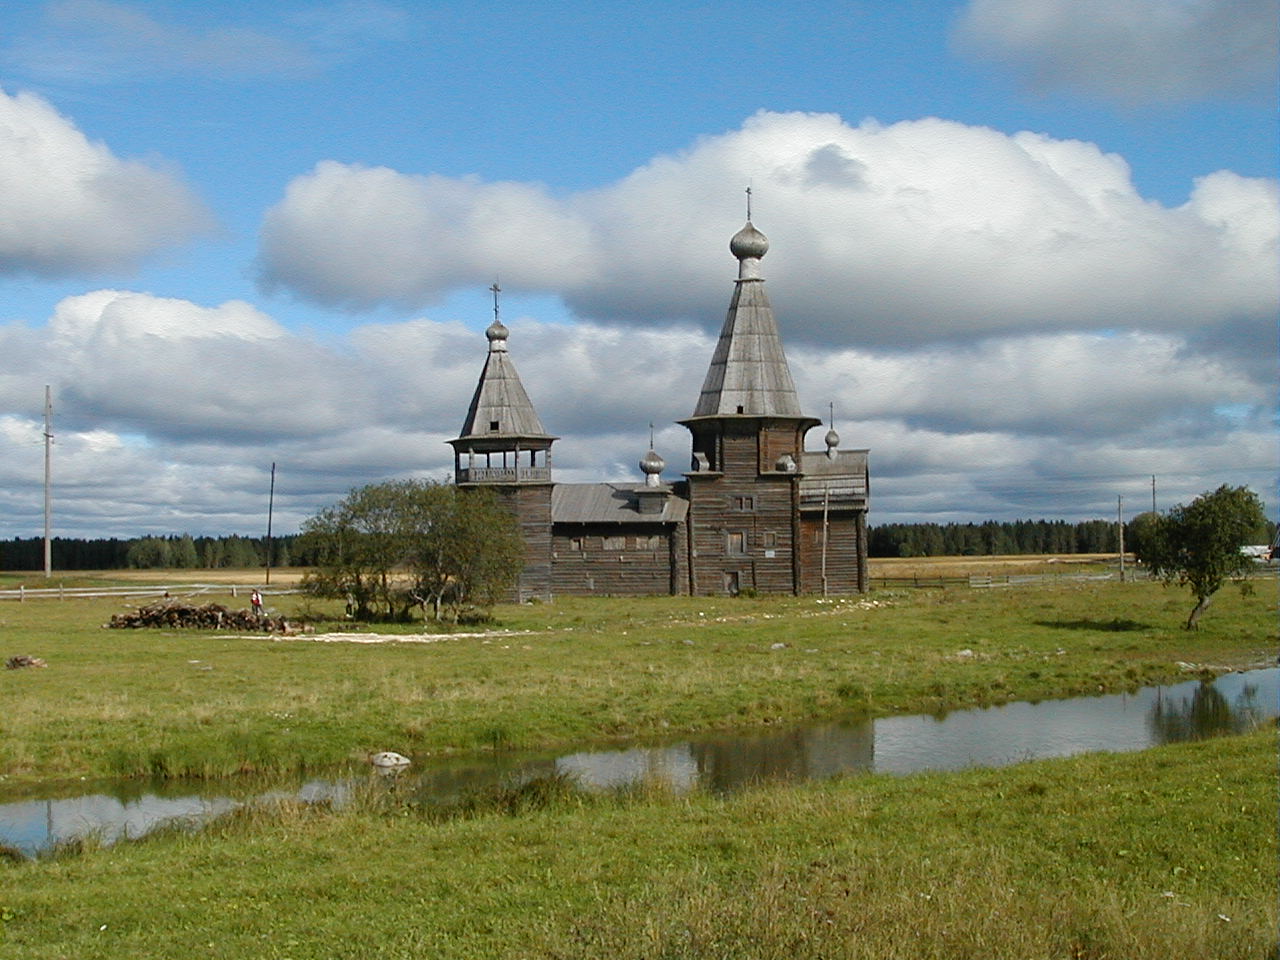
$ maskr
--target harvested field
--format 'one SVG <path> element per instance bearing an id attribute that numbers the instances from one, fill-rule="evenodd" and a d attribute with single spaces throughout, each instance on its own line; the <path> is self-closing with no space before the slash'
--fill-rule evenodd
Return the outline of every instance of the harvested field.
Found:
<path id="1" fill-rule="evenodd" d="M 971 575 L 1076 574 L 1095 569 L 1102 571 L 1117 563 L 1117 554 L 1058 554 L 1054 555 L 1014 555 L 890 558 L 870 558 L 869 563 L 869 574 L 872 579 L 918 577 L 927 578 L 966 577 Z M 1127 557 L 1126 562 L 1132 562 L 1132 557 Z"/>

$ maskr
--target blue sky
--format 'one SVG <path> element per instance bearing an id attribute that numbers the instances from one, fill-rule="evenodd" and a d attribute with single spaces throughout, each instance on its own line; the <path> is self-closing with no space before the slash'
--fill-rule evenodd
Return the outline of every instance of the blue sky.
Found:
<path id="1" fill-rule="evenodd" d="M 844 445 L 872 448 L 873 521 L 1109 516 L 1119 495 L 1149 505 L 1150 475 L 1160 476 L 1168 505 L 1225 482 L 1275 489 L 1276 0 L 1018 0 L 821 4 L 133 3 L 9 3 L 0 52 L 0 290 L 0 536 L 40 531 L 40 406 L 45 382 L 55 389 L 59 533 L 125 536 L 146 531 L 257 532 L 270 462 L 280 463 L 281 516 L 286 529 L 356 484 L 398 474 L 441 476 L 483 357 L 489 283 L 501 277 L 512 352 L 556 445 L 563 479 L 632 479 L 652 419 L 673 476 L 688 457 L 687 435 L 671 422 L 691 410 L 735 274 L 724 244 L 743 219 L 743 186 L 753 184 L 755 221 L 774 244 L 764 268 L 805 407 L 821 415 L 833 401 Z"/>

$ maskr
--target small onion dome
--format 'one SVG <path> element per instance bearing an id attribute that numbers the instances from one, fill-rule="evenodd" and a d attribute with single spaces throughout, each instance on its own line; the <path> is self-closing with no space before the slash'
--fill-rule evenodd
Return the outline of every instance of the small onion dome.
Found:
<path id="1" fill-rule="evenodd" d="M 639 463 L 639 468 L 647 477 L 660 475 L 665 468 L 666 464 L 663 458 L 651 448 Z"/>
<path id="2" fill-rule="evenodd" d="M 731 253 L 740 261 L 748 259 L 760 259 L 767 253 L 769 246 L 767 238 L 748 221 L 743 228 L 732 237 L 729 245 Z"/>
<path id="3" fill-rule="evenodd" d="M 825 436 L 825 442 L 827 447 L 833 449 L 839 445 L 840 441 L 839 434 L 832 428 L 828 430 Z"/>
<path id="4" fill-rule="evenodd" d="M 486 330 L 486 337 L 490 343 L 497 341 L 506 341 L 509 336 L 509 329 L 499 321 L 495 319 Z"/>

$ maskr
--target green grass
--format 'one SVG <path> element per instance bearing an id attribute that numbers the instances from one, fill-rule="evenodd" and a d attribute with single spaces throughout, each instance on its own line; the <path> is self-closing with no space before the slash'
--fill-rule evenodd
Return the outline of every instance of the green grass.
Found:
<path id="1" fill-rule="evenodd" d="M 449 809 L 425 808 L 384 789 L 340 810 L 289 805 L 233 816 L 196 835 L 173 832 L 107 849 L 89 846 L 42 862 L 0 865 L 0 954 L 12 960 L 189 956 L 221 958 L 669 958 L 1025 960 L 1260 960 L 1276 949 L 1275 733 L 1271 730 L 1236 738 L 1164 747 L 1138 754 L 1084 756 L 1023 764 L 999 770 L 900 777 L 876 775 L 799 785 L 770 785 L 728 798 L 641 788 L 610 796 L 585 795 L 556 780 L 497 793 Z"/>
<path id="2" fill-rule="evenodd" d="M 880 592 L 869 599 L 733 598 L 562 599 L 553 604 L 498 608 L 496 628 L 514 635 L 446 636 L 433 643 L 351 644 L 227 637 L 205 632 L 119 631 L 100 628 L 122 600 L 29 601 L 0 603 L 0 655 L 42 656 L 49 668 L 0 672 L 0 794 L 38 781 L 85 776 L 204 776 L 330 768 L 387 748 L 418 757 L 505 747 L 530 747 L 781 723 L 856 714 L 882 715 L 1123 689 L 1185 677 L 1183 661 L 1218 670 L 1270 661 L 1274 656 L 1273 590 L 1269 586 L 1248 597 L 1226 589 L 1198 632 L 1183 631 L 1187 592 L 1149 584 L 1090 583 L 996 591 L 966 589 Z M 284 609 L 303 600 L 280 596 L 270 602 Z"/>
<path id="3" fill-rule="evenodd" d="M 287 803 L 245 810 L 193 835 L 174 830 L 106 849 L 87 843 L 35 863 L 0 862 L 0 956 L 7 958 L 262 957 L 621 958 L 954 958 L 1216 960 L 1273 957 L 1276 946 L 1275 730 L 1124 755 L 1092 755 L 961 773 L 859 777 L 799 785 L 771 784 L 729 798 L 643 787 L 601 797 L 552 779 L 443 804 L 422 803 L 379 778 L 343 809 Z M 50 667 L 0 672 L 0 792 L 18 796 L 58 778 L 115 775 L 213 776 L 329 767 L 383 748 L 422 756 L 864 714 L 890 714 L 1120 689 L 1184 676 L 1274 661 L 1274 588 L 1223 593 L 1197 633 L 1183 631 L 1188 594 L 1154 585 L 1101 583 L 1017 589 L 880 592 L 869 599 L 574 599 L 497 611 L 499 636 L 445 636 L 430 644 L 357 645 L 100 628 L 122 601 L 0 603 L 0 655 L 40 655 Z"/>

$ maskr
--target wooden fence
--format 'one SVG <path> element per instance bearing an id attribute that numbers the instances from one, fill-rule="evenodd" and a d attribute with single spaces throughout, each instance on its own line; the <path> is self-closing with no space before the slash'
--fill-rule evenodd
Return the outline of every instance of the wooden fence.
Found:
<path id="1" fill-rule="evenodd" d="M 0 590 L 0 598 L 22 601 L 30 599 L 55 599 L 62 600 L 84 598 L 138 598 L 176 596 L 190 597 L 213 593 L 217 594 L 230 593 L 232 597 L 247 595 L 256 589 L 264 596 L 290 594 L 300 592 L 292 588 L 278 588 L 257 584 L 188 584 L 146 585 L 107 587 L 63 587 L 35 588 L 19 587 L 15 589 Z"/>
<path id="2" fill-rule="evenodd" d="M 1102 581 L 1120 581 L 1120 573 L 1117 568 L 1106 572 L 1085 574 L 1052 573 L 1048 574 L 1008 574 L 941 577 L 916 576 L 908 577 L 869 577 L 870 589 L 967 587 L 975 589 L 990 589 L 1023 586 L 1032 586 L 1050 583 Z M 1269 564 L 1258 566 L 1244 577 L 1247 579 L 1275 579 L 1280 576 L 1280 565 Z M 1150 573 L 1144 568 L 1127 567 L 1124 574 L 1124 581 L 1143 581 L 1151 579 Z"/>
<path id="3" fill-rule="evenodd" d="M 977 589 L 998 588 L 1010 586 L 1079 581 L 1102 581 L 1119 579 L 1116 572 L 1077 574 L 984 575 L 952 576 L 868 577 L 871 589 L 969 587 Z M 1126 579 L 1138 579 L 1127 572 Z M 1141 578 L 1147 578 L 1144 573 Z"/>

